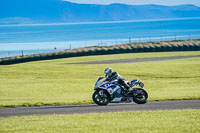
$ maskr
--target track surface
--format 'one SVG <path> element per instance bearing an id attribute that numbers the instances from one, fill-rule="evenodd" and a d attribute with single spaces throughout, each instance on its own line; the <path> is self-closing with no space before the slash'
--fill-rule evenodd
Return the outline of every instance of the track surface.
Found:
<path id="1" fill-rule="evenodd" d="M 65 63 L 68 64 L 115 64 L 130 63 L 145 62 L 155 61 L 159 61 L 172 60 L 178 59 L 189 58 L 200 57 L 200 55 L 196 55 L 198 56 L 181 56 L 169 57 L 165 57 L 149 58 L 145 58 L 131 59 L 117 60 L 113 60 L 97 61 L 87 62 L 71 63 Z"/>
<path id="2" fill-rule="evenodd" d="M 132 103 L 120 103 L 122 104 L 116 103 L 110 104 L 106 106 L 100 106 L 93 104 L 73 105 L 52 106 L 30 107 L 26 107 L 8 108 L 1 108 L 0 111 L 0 117 L 20 116 L 33 115 L 38 115 L 57 114 L 73 114 L 77 113 L 79 114 L 86 113 L 90 113 L 109 112 L 128 111 L 132 111 L 151 110 L 167 110 L 186 109 L 200 109 L 200 100 L 181 100 L 177 101 L 165 101 L 149 102 L 145 104 L 141 105 Z"/>

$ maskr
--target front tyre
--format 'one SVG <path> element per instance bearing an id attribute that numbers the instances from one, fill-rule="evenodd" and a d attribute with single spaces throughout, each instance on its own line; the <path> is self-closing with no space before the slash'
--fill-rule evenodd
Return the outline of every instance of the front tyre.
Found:
<path id="1" fill-rule="evenodd" d="M 135 88 L 133 91 L 133 96 L 134 94 L 133 99 L 133 101 L 138 104 L 145 104 L 148 100 L 148 94 L 144 89 L 140 88 Z"/>
<path id="2" fill-rule="evenodd" d="M 93 101 L 98 105 L 107 105 L 109 103 L 110 99 L 107 93 L 103 90 L 97 90 L 93 93 L 92 97 Z"/>

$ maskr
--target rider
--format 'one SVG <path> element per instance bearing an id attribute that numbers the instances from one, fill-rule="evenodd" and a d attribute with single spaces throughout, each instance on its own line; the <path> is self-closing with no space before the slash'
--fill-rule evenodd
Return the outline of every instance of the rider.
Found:
<path id="1" fill-rule="evenodd" d="M 131 87 L 127 84 L 125 79 L 116 72 L 113 72 L 112 68 L 107 68 L 104 70 L 106 81 L 112 81 L 117 80 L 120 85 L 124 87 L 125 91 L 128 91 L 129 93 L 130 88 Z"/>

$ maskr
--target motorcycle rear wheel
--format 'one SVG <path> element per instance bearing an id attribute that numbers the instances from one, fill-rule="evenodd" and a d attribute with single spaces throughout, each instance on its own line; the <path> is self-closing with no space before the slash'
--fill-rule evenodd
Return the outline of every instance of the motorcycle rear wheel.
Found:
<path id="1" fill-rule="evenodd" d="M 135 88 L 133 91 L 133 96 L 134 94 L 133 99 L 133 101 L 138 104 L 145 104 L 148 100 L 148 94 L 144 89 L 140 88 Z"/>
<path id="2" fill-rule="evenodd" d="M 98 105 L 107 105 L 110 101 L 110 99 L 107 93 L 103 90 L 97 90 L 93 93 L 92 97 L 93 101 Z"/>

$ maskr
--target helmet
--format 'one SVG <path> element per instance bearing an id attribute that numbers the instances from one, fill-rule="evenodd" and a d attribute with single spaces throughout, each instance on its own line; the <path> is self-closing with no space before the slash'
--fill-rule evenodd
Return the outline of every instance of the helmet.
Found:
<path id="1" fill-rule="evenodd" d="M 104 70 L 104 74 L 107 76 L 110 76 L 111 75 L 113 71 L 112 68 L 107 68 Z"/>

